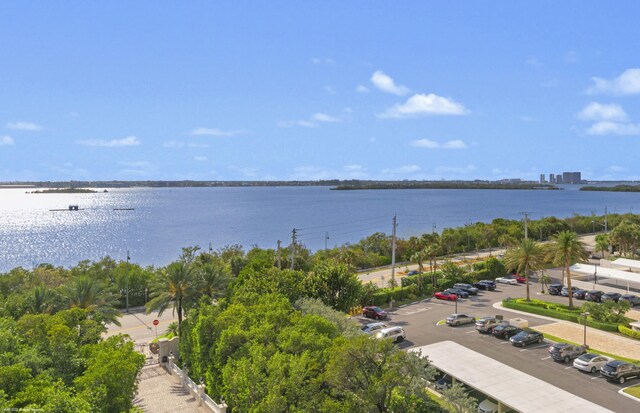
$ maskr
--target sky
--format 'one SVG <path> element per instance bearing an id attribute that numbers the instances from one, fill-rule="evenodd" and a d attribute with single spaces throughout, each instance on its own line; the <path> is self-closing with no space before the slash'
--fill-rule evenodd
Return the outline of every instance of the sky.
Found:
<path id="1" fill-rule="evenodd" d="M 538 179 L 540 174 L 581 171 L 584 180 L 639 180 L 640 172 L 640 56 L 638 52 L 640 1 L 456 1 L 179 1 L 58 1 L 0 1 L 0 181 L 41 180 L 294 180 L 344 179 L 405 180 Z"/>

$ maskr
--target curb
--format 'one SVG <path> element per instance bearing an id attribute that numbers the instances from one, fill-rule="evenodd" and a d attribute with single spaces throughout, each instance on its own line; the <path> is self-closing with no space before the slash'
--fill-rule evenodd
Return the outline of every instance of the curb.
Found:
<path id="1" fill-rule="evenodd" d="M 637 402 L 640 402 L 640 398 L 638 398 L 625 392 L 624 391 L 624 390 L 629 388 L 638 386 L 639 385 L 635 385 L 633 386 L 629 386 L 619 390 L 618 393 Z"/>

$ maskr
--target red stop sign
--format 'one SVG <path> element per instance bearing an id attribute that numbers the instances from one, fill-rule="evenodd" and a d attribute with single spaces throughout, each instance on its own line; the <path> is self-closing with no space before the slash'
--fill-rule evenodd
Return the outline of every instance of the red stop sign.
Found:
<path id="1" fill-rule="evenodd" d="M 159 324 L 159 320 L 155 319 L 153 322 L 153 325 L 156 326 Z"/>

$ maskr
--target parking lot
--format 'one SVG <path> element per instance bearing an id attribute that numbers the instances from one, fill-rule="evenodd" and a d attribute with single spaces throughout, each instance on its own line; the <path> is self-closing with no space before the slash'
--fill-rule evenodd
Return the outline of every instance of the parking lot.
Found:
<path id="1" fill-rule="evenodd" d="M 478 333 L 473 324 L 452 327 L 440 322 L 455 311 L 455 302 L 428 299 L 392 310 L 388 324 L 403 326 L 406 332 L 406 340 L 398 345 L 403 349 L 449 340 L 454 341 L 464 346 L 524 372 L 583 398 L 617 412 L 639 411 L 640 404 L 617 393 L 621 388 L 640 383 L 638 378 L 622 385 L 605 381 L 599 374 L 584 373 L 572 367 L 572 362 L 566 364 L 553 361 L 547 351 L 549 344 L 533 344 L 525 348 L 515 347 L 506 340 L 501 340 L 488 335 Z M 550 322 L 533 316 L 524 316 L 493 308 L 492 304 L 508 297 L 525 297 L 525 285 L 509 285 L 499 284 L 497 290 L 493 292 L 482 291 L 477 295 L 458 301 L 458 312 L 477 317 L 502 315 L 505 320 L 517 317 L 527 319 L 531 328 Z M 540 286 L 533 283 L 530 288 L 532 298 L 539 298 Z M 566 297 L 545 296 L 542 299 L 566 303 Z"/>

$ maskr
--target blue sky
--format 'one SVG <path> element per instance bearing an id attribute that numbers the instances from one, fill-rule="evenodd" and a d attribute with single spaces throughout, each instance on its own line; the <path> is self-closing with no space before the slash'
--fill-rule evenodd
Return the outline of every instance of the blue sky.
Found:
<path id="1" fill-rule="evenodd" d="M 640 58 L 638 51 L 640 3 L 633 1 L 440 2 L 412 1 L 255 1 L 151 2 L 7 1 L 0 4 L 0 181 L 23 180 L 195 179 L 200 180 L 387 179 L 538 179 L 539 174 L 578 170 L 587 179 L 640 179 Z"/>

